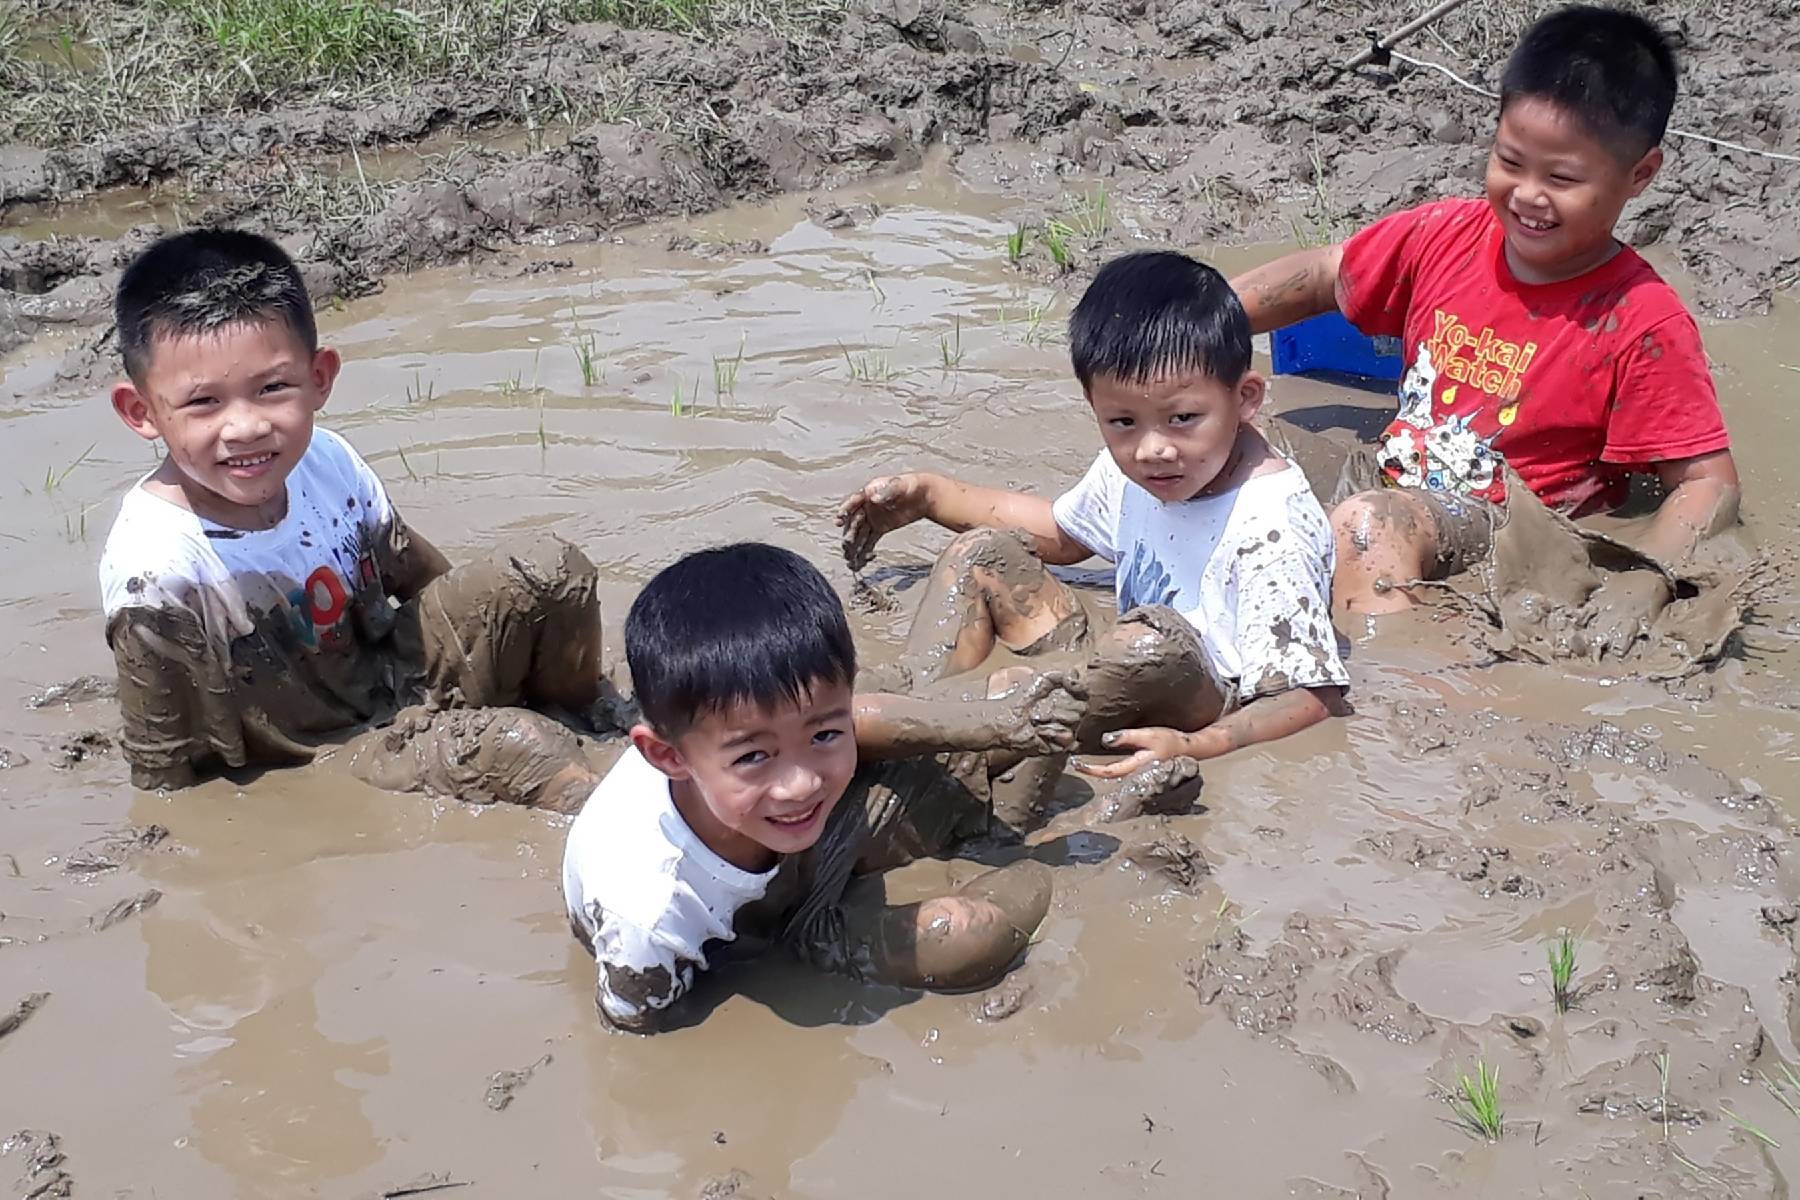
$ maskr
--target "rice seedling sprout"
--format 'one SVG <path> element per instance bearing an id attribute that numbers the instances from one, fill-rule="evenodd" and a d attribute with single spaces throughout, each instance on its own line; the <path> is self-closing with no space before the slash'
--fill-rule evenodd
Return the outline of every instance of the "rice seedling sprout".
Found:
<path id="1" fill-rule="evenodd" d="M 1753 1137 L 1771 1148 L 1780 1149 L 1780 1143 L 1748 1120 L 1721 1102 L 1719 1107 L 1721 1112 Z"/>
<path id="2" fill-rule="evenodd" d="M 1550 974 L 1554 1005 L 1558 1013 L 1567 1013 L 1574 1003 L 1573 980 L 1577 965 L 1577 938 L 1566 929 L 1562 929 L 1547 946 L 1546 950 Z"/>
<path id="3" fill-rule="evenodd" d="M 1474 1076 L 1459 1072 L 1458 1093 L 1451 1097 L 1452 1108 L 1459 1120 L 1473 1132 L 1492 1142 L 1501 1139 L 1504 1131 L 1504 1114 L 1499 1102 L 1498 1091 L 1499 1070 L 1478 1059 Z"/>

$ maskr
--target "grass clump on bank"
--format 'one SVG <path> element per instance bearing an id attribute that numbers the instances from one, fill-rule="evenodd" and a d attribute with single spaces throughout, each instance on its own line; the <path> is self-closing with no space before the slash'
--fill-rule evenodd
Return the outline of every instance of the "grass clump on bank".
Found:
<path id="1" fill-rule="evenodd" d="M 403 94 L 418 83 L 442 79 L 465 87 L 524 73 L 514 54 L 521 44 L 583 22 L 606 21 L 696 35 L 750 25 L 799 34 L 814 28 L 842 7 L 843 0 L 142 0 L 102 0 L 41 18 L 29 17 L 15 0 L 0 0 L 0 140 L 62 146 L 128 130 L 289 104 L 370 102 Z"/>

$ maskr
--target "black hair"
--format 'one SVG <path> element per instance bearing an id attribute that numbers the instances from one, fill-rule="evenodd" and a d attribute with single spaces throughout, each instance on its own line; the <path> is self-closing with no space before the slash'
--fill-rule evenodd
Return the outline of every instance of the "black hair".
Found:
<path id="1" fill-rule="evenodd" d="M 1073 369 L 1085 390 L 1098 375 L 1130 382 L 1145 382 L 1158 375 L 1199 371 L 1230 386 L 1237 385 L 1249 368 L 1252 354 L 1250 322 L 1238 296 L 1217 270 L 1184 254 L 1172 251 L 1141 251 L 1118 257 L 1102 267 L 1077 305 L 1069 322 Z"/>
<path id="2" fill-rule="evenodd" d="M 852 684 L 856 671 L 855 651 L 843 606 L 821 573 L 800 555 L 763 543 L 741 543 L 689 554 L 657 574 L 633 602 L 626 622 L 626 652 L 637 701 L 647 722 L 664 738 L 677 738 L 705 715 L 743 702 L 765 708 L 797 703 L 820 684 Z"/>
<path id="3" fill-rule="evenodd" d="M 1509 58 L 1501 78 L 1501 112 L 1520 97 L 1547 100 L 1568 112 L 1621 160 L 1631 164 L 1663 140 L 1678 88 L 1675 54 L 1666 38 L 1648 21 L 1633 13 L 1604 7 L 1577 5 L 1553 11 L 1526 30 Z"/>
<path id="4" fill-rule="evenodd" d="M 115 320 L 125 371 L 141 386 L 156 337 L 205 332 L 236 324 L 280 320 L 299 338 L 310 355 L 318 346 L 314 314 L 302 277 L 290 257 L 274 241 L 254 233 L 233 230 L 195 229 L 163 238 L 144 250 L 123 272 L 115 299 Z"/>

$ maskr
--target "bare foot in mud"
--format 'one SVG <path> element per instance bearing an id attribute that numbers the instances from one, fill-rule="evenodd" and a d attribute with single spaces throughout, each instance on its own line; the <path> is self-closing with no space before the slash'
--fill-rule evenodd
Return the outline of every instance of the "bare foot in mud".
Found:
<path id="1" fill-rule="evenodd" d="M 950 895 L 883 910 L 871 949 L 874 976 L 894 985 L 941 991 L 965 991 L 989 986 L 1003 976 L 1029 943 L 1048 911 L 1052 888 L 1050 869 L 1027 859 L 979 875 Z"/>

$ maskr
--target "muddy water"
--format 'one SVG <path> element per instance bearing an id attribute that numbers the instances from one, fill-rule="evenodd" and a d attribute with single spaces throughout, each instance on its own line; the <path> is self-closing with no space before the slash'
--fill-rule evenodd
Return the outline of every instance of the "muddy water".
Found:
<path id="1" fill-rule="evenodd" d="M 1458 666 L 1464 647 L 1432 613 L 1394 621 L 1354 647 L 1360 715 L 1210 767 L 1200 813 L 1053 839 L 1038 853 L 1060 866 L 1053 914 L 1007 997 L 922 997 L 853 987 L 776 964 L 745 971 L 700 1027 L 646 1041 L 604 1034 L 591 1014 L 591 966 L 568 935 L 557 888 L 560 822 L 530 813 L 437 806 L 295 772 L 162 798 L 130 791 L 115 753 L 78 754 L 72 736 L 116 723 L 107 700 L 23 708 L 40 686 L 110 668 L 95 608 L 94 568 L 118 493 L 153 460 L 94 397 L 58 389 L 53 346 L 40 341 L 0 382 L 11 491 L 0 536 L 16 568 L 0 576 L 2 745 L 32 760 L 0 773 L 0 1010 L 39 990 L 51 999 L 0 1047 L 0 1130 L 54 1130 L 81 1195 L 359 1196 L 445 1173 L 463 1195 L 691 1196 L 735 1170 L 751 1196 L 1074 1195 L 1479 1195 L 1778 1194 L 1799 1165 L 1800 1126 L 1754 1074 L 1795 1056 L 1788 1016 L 1793 950 L 1761 909 L 1795 898 L 1792 856 L 1780 813 L 1733 792 L 1747 780 L 1794 812 L 1798 615 L 1782 578 L 1747 638 L 1750 654 L 1709 678 L 1711 697 L 1524 667 Z M 826 230 L 790 203 L 478 267 L 423 273 L 322 319 L 349 364 L 326 415 L 380 470 L 409 519 L 457 557 L 543 526 L 579 542 L 599 564 L 610 631 L 642 580 L 680 552 L 733 537 L 764 537 L 814 556 L 847 588 L 828 511 L 869 473 L 918 464 L 1048 491 L 1078 476 L 1096 445 L 1060 343 L 1069 297 L 1017 281 L 1003 265 L 1000 204 L 931 175 L 838 199 L 858 223 Z M 1788 463 L 1800 313 L 1782 304 L 1769 319 L 1707 329 L 1764 541 L 1790 559 L 1797 498 Z M 1479 1057 L 1501 1065 L 1509 1135 L 1495 1146 L 1458 1131 L 1435 1087 Z M 1579 976 L 1601 987 L 1565 1018 L 1550 1011 L 1540 939 L 1562 926 L 1590 931 Z M 154 823 L 171 837 L 108 871 L 74 876 L 65 865 L 97 837 Z M 1282 378 L 1276 404 L 1337 419 L 1380 399 Z M 1702 977 L 1685 999 L 1644 976 L 1661 946 L 1686 939 Z M 490 1075 L 548 1057 L 502 1112 L 484 1104 Z M 944 538 L 922 530 L 885 542 L 878 566 L 926 560 Z M 896 645 L 911 591 L 898 610 L 857 617 L 872 652 Z M 1652 739 L 1639 750 L 1568 739 L 1604 720 Z M 924 864 L 890 882 L 900 898 L 975 866 Z M 89 917 L 154 888 L 161 901 L 99 933 Z M 670 251 L 673 231 L 707 243 L 765 242 L 767 253 Z M 1184 843 L 1214 869 L 1159 872 Z M 1721 1113 L 1721 1102 L 1783 1144 L 1763 1146 Z M 1671 1054 L 1668 1109 L 1659 1106 L 1655 1054 Z M 575 347 L 592 336 L 597 378 L 585 385 Z M 0 1184 L 26 1168 L 0 1156 Z"/>

